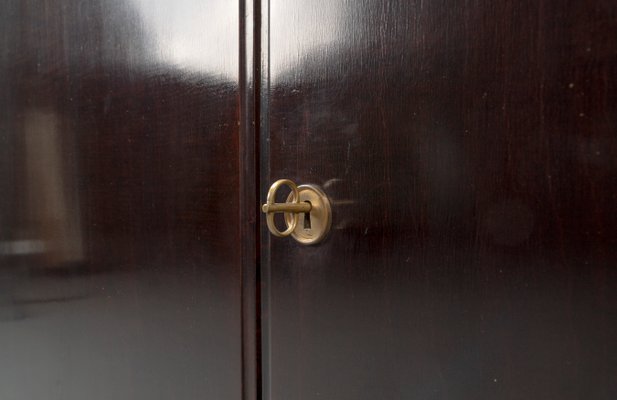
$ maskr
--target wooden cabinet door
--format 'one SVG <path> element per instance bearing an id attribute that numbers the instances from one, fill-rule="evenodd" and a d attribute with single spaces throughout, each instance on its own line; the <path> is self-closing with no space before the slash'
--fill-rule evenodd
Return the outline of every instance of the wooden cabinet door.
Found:
<path id="1" fill-rule="evenodd" d="M 331 198 L 334 220 L 328 240 L 314 247 L 264 234 L 262 253 L 262 312 L 264 399 L 614 399 L 617 395 L 617 136 L 617 5 L 609 1 L 574 2 L 552 1 L 332 1 L 272 0 L 264 2 L 262 17 L 263 74 L 262 119 L 262 200 L 269 184 L 280 178 L 320 185 Z"/>
<path id="2" fill-rule="evenodd" d="M 37 399 L 211 399 L 238 400 L 242 398 L 241 289 L 239 214 L 239 1 L 144 0 L 2 0 L 0 8 L 0 398 L 8 400 Z"/>

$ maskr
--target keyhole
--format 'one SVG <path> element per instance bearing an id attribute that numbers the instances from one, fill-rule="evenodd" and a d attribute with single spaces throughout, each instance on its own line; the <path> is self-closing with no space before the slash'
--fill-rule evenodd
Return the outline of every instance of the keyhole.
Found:
<path id="1" fill-rule="evenodd" d="M 311 225 L 310 212 L 306 212 L 308 213 L 304 213 L 304 217 L 303 226 L 304 230 L 309 230 L 311 229 Z M 310 205 L 311 204 L 310 201 L 304 201 Z"/>

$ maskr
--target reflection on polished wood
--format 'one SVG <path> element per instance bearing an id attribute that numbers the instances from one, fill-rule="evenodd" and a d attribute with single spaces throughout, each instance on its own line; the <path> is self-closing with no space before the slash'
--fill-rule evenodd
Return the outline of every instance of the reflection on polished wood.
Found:
<path id="1" fill-rule="evenodd" d="M 199 2 L 186 0 L 174 2 L 156 1 L 7 0 L 0 3 L 0 231 L 0 369 L 0 398 L 100 399 L 203 398 L 239 399 L 241 391 L 240 340 L 240 259 L 229 243 L 238 243 L 238 4 L 224 1 Z"/>
<path id="2" fill-rule="evenodd" d="M 262 115 L 270 177 L 284 176 L 299 182 L 309 181 L 325 186 L 333 205 L 333 230 L 324 244 L 309 248 L 290 241 L 270 240 L 264 248 L 265 315 L 266 397 L 274 399 L 523 399 L 613 399 L 617 392 L 617 217 L 617 135 L 617 57 L 617 3 L 598 0 L 577 3 L 558 1 L 483 1 L 463 4 L 451 1 L 305 1 L 271 0 L 267 27 L 268 63 L 263 69 L 271 73 Z"/>

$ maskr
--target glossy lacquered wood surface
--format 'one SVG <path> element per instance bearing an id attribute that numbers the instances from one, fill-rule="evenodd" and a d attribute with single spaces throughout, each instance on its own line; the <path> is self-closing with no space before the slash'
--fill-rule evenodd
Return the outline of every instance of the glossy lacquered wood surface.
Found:
<path id="1" fill-rule="evenodd" d="M 333 202 L 334 226 L 327 242 L 310 248 L 288 239 L 271 238 L 264 243 L 264 371 L 265 399 L 614 399 L 617 395 L 617 133 L 617 7 L 614 2 L 509 1 L 271 1 L 266 13 L 268 88 L 264 88 L 263 127 L 268 182 L 281 178 L 321 185 Z"/>
<path id="2" fill-rule="evenodd" d="M 239 86 L 238 1 L 156 1 L 8 0 L 0 3 L 0 222 L 0 399 L 239 399 L 241 395 L 241 291 L 238 172 Z"/>

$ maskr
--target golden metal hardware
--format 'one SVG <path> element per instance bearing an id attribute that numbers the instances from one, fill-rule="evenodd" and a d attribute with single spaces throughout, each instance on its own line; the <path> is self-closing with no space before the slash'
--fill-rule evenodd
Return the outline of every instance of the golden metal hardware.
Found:
<path id="1" fill-rule="evenodd" d="M 311 204 L 307 203 L 276 203 L 272 204 L 264 204 L 262 207 L 262 211 L 265 213 L 275 213 L 279 212 L 296 213 L 303 213 L 310 212 L 311 208 L 312 208 Z"/>
<path id="2" fill-rule="evenodd" d="M 331 209 L 329 200 L 323 191 L 315 185 L 303 185 L 297 186 L 293 181 L 286 179 L 279 179 L 270 188 L 267 195 L 266 203 L 262 205 L 262 210 L 266 215 L 267 226 L 272 234 L 278 237 L 292 236 L 297 241 L 304 244 L 316 244 L 325 238 L 331 226 Z M 275 203 L 276 192 L 283 185 L 288 186 L 291 190 L 286 203 Z M 283 213 L 285 223 L 287 227 L 284 231 L 280 231 L 275 224 L 274 217 L 275 213 Z M 299 214 L 304 214 L 304 224 L 299 224 Z"/>
<path id="3" fill-rule="evenodd" d="M 302 206 L 299 203 L 299 197 L 297 185 L 293 181 L 286 179 L 280 179 L 273 183 L 268 192 L 266 202 L 262 207 L 262 210 L 266 215 L 267 226 L 272 234 L 278 237 L 282 237 L 289 236 L 294 230 L 298 222 L 298 213 L 308 212 L 307 210 L 299 211 L 292 210 L 298 206 Z M 286 230 L 281 232 L 275 225 L 274 216 L 276 212 L 283 212 L 292 213 L 292 219 L 287 224 L 288 226 Z M 290 194 L 291 198 L 287 203 L 275 203 L 275 198 L 277 190 L 284 185 L 288 186 L 291 190 Z"/>

